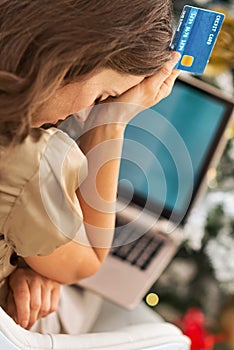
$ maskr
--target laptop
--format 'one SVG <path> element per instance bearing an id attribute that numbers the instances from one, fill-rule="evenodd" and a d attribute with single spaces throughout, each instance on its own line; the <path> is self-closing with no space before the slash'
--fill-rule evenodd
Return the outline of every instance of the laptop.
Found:
<path id="1" fill-rule="evenodd" d="M 176 253 L 183 240 L 183 234 L 191 209 L 206 190 L 206 178 L 209 168 L 214 167 L 221 155 L 227 141 L 225 137 L 225 131 L 233 116 L 233 99 L 227 97 L 218 90 L 203 82 L 190 76 L 185 75 L 177 80 L 170 96 L 151 108 L 138 114 L 129 124 L 126 129 L 119 176 L 116 222 L 115 234 L 111 250 L 100 270 L 93 276 L 83 280 L 78 284 L 99 294 L 113 302 L 127 309 L 135 308 L 153 284 L 160 276 Z"/>

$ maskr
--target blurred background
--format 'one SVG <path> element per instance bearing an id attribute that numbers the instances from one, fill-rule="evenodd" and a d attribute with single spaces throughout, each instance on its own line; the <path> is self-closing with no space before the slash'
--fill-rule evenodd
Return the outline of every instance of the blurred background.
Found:
<path id="1" fill-rule="evenodd" d="M 145 302 L 158 313 L 162 315 L 165 319 L 180 326 L 183 331 L 192 338 L 192 350 L 234 350 L 234 125 L 227 131 L 228 143 L 217 169 L 212 171 L 206 194 L 198 206 L 193 211 L 188 223 L 184 242 L 177 254 L 159 279 L 152 287 L 145 297 Z M 177 0 L 174 3 L 174 10 L 175 26 L 178 21 L 181 12 L 184 5 L 189 5 L 217 10 L 225 14 L 226 16 L 222 30 L 217 41 L 208 66 L 204 74 L 196 77 L 218 88 L 227 94 L 234 96 L 234 0 L 228 0 L 219 1 L 205 0 L 190 1 Z M 159 298 L 159 303 L 154 306 L 148 302 L 150 293 L 155 293 Z"/>

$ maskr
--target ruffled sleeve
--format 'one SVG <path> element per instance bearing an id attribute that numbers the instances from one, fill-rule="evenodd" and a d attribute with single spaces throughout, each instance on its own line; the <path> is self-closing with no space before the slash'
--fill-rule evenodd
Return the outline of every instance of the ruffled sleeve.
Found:
<path id="1" fill-rule="evenodd" d="M 76 195 L 76 191 L 87 175 L 87 160 L 75 142 L 68 136 L 60 130 L 54 128 L 43 131 L 43 135 L 38 142 L 34 142 L 30 137 L 9 156 L 3 174 L 10 174 L 10 177 L 5 176 L 1 185 L 2 197 L 0 192 L 0 207 L 5 208 L 5 213 L 0 213 L 0 217 L 1 231 L 7 244 L 12 247 L 17 254 L 24 257 L 28 256 L 43 255 L 47 255 L 60 246 L 75 238 L 80 230 L 83 231 L 83 217 L 79 202 Z"/>

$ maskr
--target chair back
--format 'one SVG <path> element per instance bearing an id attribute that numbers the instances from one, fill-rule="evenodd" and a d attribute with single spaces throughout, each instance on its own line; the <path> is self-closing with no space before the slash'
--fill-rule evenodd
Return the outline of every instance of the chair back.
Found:
<path id="1" fill-rule="evenodd" d="M 91 333 L 78 335 L 50 334 L 41 334 L 25 330 L 19 326 L 0 308 L 0 349 L 9 350 L 47 350 L 51 349 L 62 350 L 103 350 L 101 349 L 110 350 L 190 350 L 190 340 L 185 336 L 181 332 L 178 328 L 171 324 L 167 323 L 148 323 L 133 325 L 113 331 L 109 332 Z"/>

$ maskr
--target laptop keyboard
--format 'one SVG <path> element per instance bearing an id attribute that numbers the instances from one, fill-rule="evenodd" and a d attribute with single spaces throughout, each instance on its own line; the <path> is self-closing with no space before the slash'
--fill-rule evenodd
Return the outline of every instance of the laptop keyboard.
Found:
<path id="1" fill-rule="evenodd" d="M 148 267 L 152 260 L 159 252 L 163 246 L 165 242 L 163 238 L 154 236 L 148 232 L 147 232 L 142 235 L 133 228 L 129 228 L 126 222 L 119 222 L 119 219 L 117 223 L 118 230 L 116 229 L 113 245 L 114 246 L 111 250 L 110 254 L 122 260 L 128 261 L 130 264 L 135 266 L 142 270 L 144 270 Z M 124 244 L 124 241 L 131 240 L 131 236 L 135 237 L 140 235 L 140 238 L 136 239 L 130 243 Z"/>

